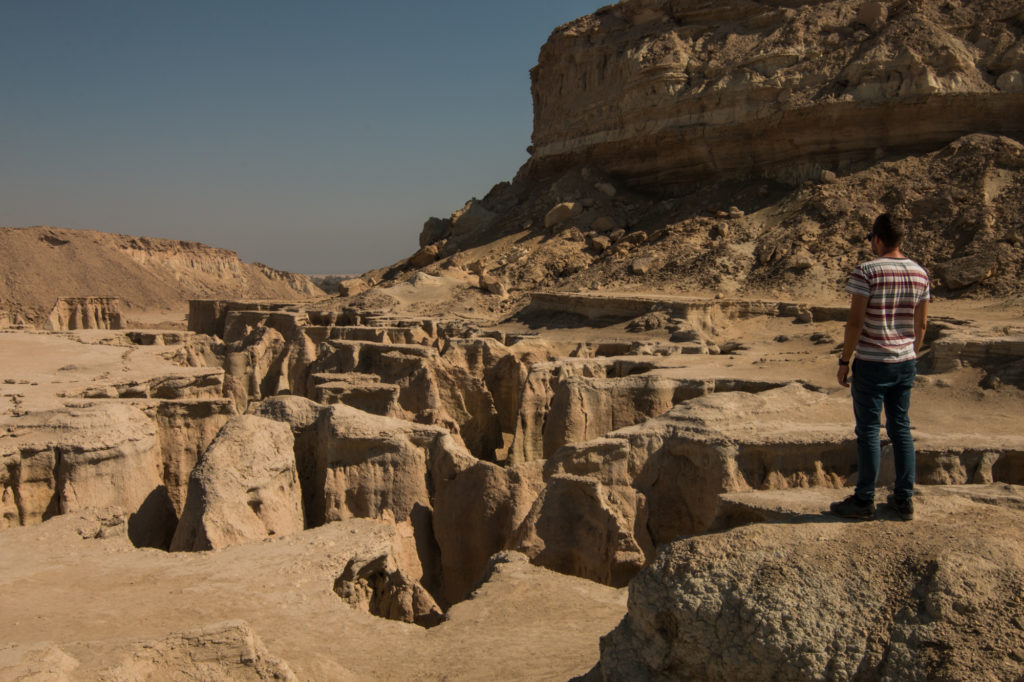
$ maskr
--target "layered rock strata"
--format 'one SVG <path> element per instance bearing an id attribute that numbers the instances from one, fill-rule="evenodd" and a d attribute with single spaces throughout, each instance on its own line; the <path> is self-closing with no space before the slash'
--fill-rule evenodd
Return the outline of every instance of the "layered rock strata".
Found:
<path id="1" fill-rule="evenodd" d="M 596 166 L 632 185 L 661 190 L 711 176 L 736 175 L 772 176 L 790 181 L 818 177 L 823 168 L 835 170 L 883 155 L 930 151 L 973 130 L 1023 136 L 1024 87 L 1018 74 L 1024 71 L 1019 3 L 984 0 L 952 6 L 935 0 L 912 3 L 866 3 L 874 9 L 861 11 L 859 4 L 839 1 L 782 3 L 765 0 L 731 4 L 634 0 L 613 5 L 558 28 L 542 48 L 538 64 L 531 72 L 534 107 L 534 127 L 530 169 L 543 175 L 582 163 Z"/>

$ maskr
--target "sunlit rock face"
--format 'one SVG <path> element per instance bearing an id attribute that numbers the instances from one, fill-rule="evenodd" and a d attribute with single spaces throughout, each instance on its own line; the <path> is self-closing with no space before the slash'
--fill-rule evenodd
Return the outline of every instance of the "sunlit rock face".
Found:
<path id="1" fill-rule="evenodd" d="M 763 175 L 789 181 L 818 177 L 822 171 L 889 154 L 931 150 L 976 129 L 1019 137 L 1024 133 L 1024 80 L 1024 45 L 1020 30 L 1024 5 L 996 0 L 949 3 L 936 0 L 897 4 L 843 0 L 792 2 L 757 0 L 724 3 L 695 0 L 627 0 L 557 28 L 542 49 L 532 76 L 534 123 L 531 167 L 542 175 L 586 162 L 639 187 L 663 188 L 715 176 Z"/>

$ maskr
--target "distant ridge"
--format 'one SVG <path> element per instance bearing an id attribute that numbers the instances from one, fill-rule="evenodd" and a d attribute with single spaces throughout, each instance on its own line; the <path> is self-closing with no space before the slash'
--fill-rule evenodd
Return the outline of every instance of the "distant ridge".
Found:
<path id="1" fill-rule="evenodd" d="M 243 263 L 234 251 L 212 247 L 196 242 L 130 236 L 95 231 L 36 226 L 23 228 L 0 228 L 0 311 L 5 311 L 12 323 L 39 324 L 59 297 L 110 296 L 121 298 L 129 318 L 132 310 L 157 310 L 178 307 L 191 298 L 224 297 L 302 299 L 324 295 L 307 276 L 276 270 L 260 263 Z"/>

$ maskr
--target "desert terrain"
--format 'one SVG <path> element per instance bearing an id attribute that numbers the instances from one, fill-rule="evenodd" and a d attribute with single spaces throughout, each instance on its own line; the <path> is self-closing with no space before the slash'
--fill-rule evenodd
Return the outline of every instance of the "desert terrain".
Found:
<path id="1" fill-rule="evenodd" d="M 530 160 L 514 177 L 444 218 L 428 218 L 405 261 L 339 280 L 337 294 L 321 292 L 305 277 L 244 264 L 229 252 L 196 244 L 54 228 L 4 228 L 0 323 L 0 679 L 621 680 L 1022 679 L 1024 661 L 1024 4 L 986 1 L 726 3 L 626 0 L 554 29 L 532 73 L 535 118 Z M 882 210 L 910 226 L 904 251 L 931 274 L 933 299 L 910 410 L 917 451 L 917 518 L 907 523 L 883 504 L 871 522 L 850 522 L 825 513 L 856 481 L 856 446 L 849 392 L 834 377 L 847 313 L 846 276 L 871 253 L 864 237 Z M 891 457 L 884 451 L 881 487 L 893 484 Z"/>

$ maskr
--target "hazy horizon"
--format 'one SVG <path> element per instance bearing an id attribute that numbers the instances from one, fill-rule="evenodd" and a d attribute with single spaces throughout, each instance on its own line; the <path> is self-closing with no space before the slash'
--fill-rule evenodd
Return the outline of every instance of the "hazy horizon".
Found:
<path id="1" fill-rule="evenodd" d="M 163 3 L 51 1 L 6 3 L 0 9 L 0 70 L 6 90 L 0 109 L 5 124 L 0 129 L 0 226 L 44 225 L 194 241 L 236 251 L 247 262 L 258 261 L 279 269 L 316 274 L 355 273 L 389 264 L 414 252 L 423 222 L 430 216 L 444 217 L 498 182 L 511 179 L 526 158 L 533 118 L 528 71 L 536 62 L 540 48 L 554 27 L 597 9 L 604 3 L 578 0 L 492 4 L 459 0 L 438 6 L 407 2 L 348 5 L 304 1 L 285 5 L 267 0 Z"/>

